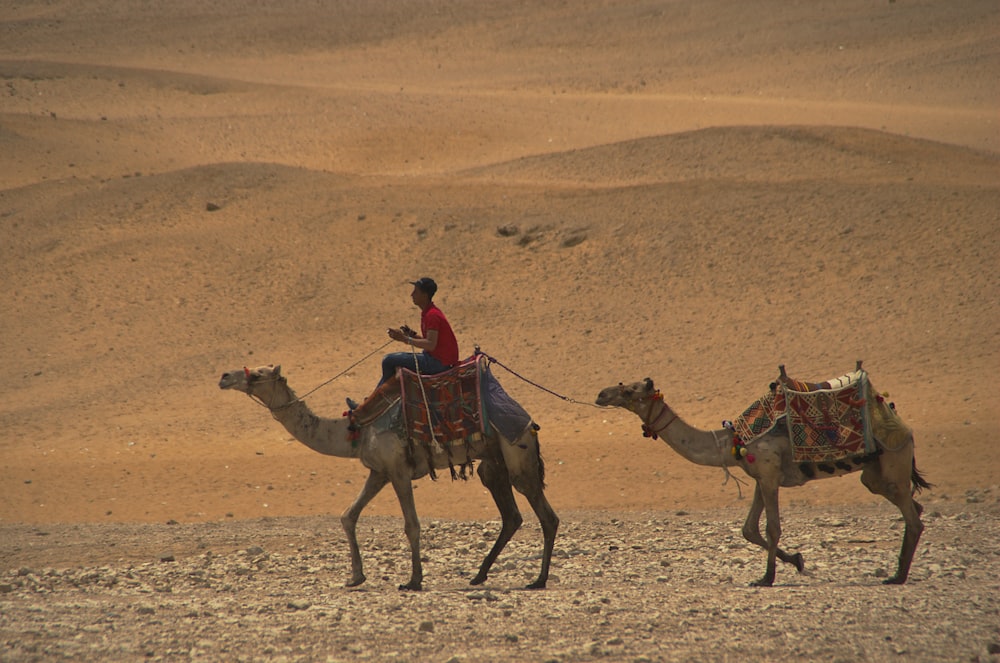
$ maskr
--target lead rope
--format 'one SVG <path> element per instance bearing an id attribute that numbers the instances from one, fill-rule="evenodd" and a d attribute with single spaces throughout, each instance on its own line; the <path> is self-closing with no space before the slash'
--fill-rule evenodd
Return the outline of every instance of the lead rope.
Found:
<path id="1" fill-rule="evenodd" d="M 421 395 L 428 421 L 428 425 L 431 437 L 431 443 L 436 447 L 444 447 L 449 459 L 449 465 L 451 468 L 451 462 L 450 449 L 438 442 L 434 430 L 433 416 L 427 396 L 423 381 L 419 363 L 419 358 L 416 351 L 416 347 L 413 343 L 408 341 L 414 361 L 414 366 L 417 377 L 417 381 L 420 387 Z M 434 468 L 432 447 L 427 446 L 429 474 L 432 480 L 436 480 L 436 472 Z M 451 471 L 453 480 L 455 477 L 455 473 L 453 468 Z"/>
<path id="2" fill-rule="evenodd" d="M 579 405 L 588 405 L 600 409 L 604 409 L 604 406 L 599 406 L 594 403 L 586 402 L 581 402 L 569 397 L 562 395 L 528 379 L 521 375 L 486 353 L 481 352 L 478 345 L 476 347 L 476 353 L 485 357 L 492 364 L 496 364 L 523 381 L 566 402 Z"/>

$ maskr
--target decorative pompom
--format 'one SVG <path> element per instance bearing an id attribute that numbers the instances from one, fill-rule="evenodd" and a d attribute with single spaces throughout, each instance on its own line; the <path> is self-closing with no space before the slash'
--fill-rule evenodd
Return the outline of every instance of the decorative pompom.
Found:
<path id="1" fill-rule="evenodd" d="M 755 456 L 752 454 L 747 454 L 746 458 L 747 462 L 752 463 L 755 461 Z"/>

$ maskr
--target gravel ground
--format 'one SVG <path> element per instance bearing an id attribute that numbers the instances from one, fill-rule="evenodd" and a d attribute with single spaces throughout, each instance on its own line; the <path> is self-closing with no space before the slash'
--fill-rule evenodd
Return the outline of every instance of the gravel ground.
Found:
<path id="1" fill-rule="evenodd" d="M 806 556 L 805 574 L 780 565 L 775 588 L 751 588 L 747 584 L 764 573 L 764 552 L 742 541 L 740 510 L 636 513 L 563 512 L 549 587 L 538 592 L 520 589 L 537 575 L 542 534 L 533 518 L 514 538 L 483 587 L 467 585 L 494 538 L 499 522 L 423 521 L 424 592 L 397 591 L 410 572 L 401 518 L 363 517 L 358 528 L 369 582 L 359 588 L 344 588 L 350 570 L 346 542 L 336 518 L 288 518 L 194 524 L 0 525 L 0 660 L 231 660 L 568 661 L 998 661 L 1000 652 L 1000 500 L 988 490 L 959 499 L 926 501 L 925 529 L 908 585 L 884 587 L 880 582 L 893 572 L 903 523 L 889 504 L 842 507 L 786 506 L 783 545 Z"/>

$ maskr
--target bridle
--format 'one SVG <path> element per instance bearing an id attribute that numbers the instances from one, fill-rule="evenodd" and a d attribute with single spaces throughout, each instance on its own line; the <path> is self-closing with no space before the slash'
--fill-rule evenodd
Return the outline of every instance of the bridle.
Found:
<path id="1" fill-rule="evenodd" d="M 662 394 L 657 390 L 654 394 L 639 400 L 649 400 L 649 405 L 646 412 L 646 415 L 642 418 L 644 422 L 642 428 L 644 437 L 650 437 L 655 440 L 675 421 L 678 419 L 678 415 L 672 411 L 670 407 L 664 402 Z M 654 406 L 658 401 L 661 406 L 660 412 L 656 415 L 655 420 L 652 416 Z M 671 415 L 669 419 L 661 425 L 660 422 L 667 415 Z"/>
<path id="2" fill-rule="evenodd" d="M 256 384 L 271 382 L 286 382 L 285 376 L 281 376 L 264 379 L 259 375 L 251 372 L 248 367 L 244 367 L 244 374 L 247 385 L 247 395 L 253 400 L 266 408 L 273 414 L 278 411 L 285 409 L 302 400 L 299 398 L 295 398 L 284 404 L 276 407 L 270 403 L 265 401 L 258 395 L 252 392 L 251 387 Z"/>
<path id="3" fill-rule="evenodd" d="M 649 400 L 645 416 L 639 415 L 643 422 L 642 428 L 644 437 L 650 437 L 654 440 L 679 418 L 664 401 L 661 393 L 657 390 L 653 394 L 637 399 L 640 403 L 645 400 Z M 719 440 L 717 433 L 713 429 L 712 434 L 723 456 L 722 462 L 720 463 L 726 477 L 723 484 L 727 483 L 730 477 L 736 481 L 739 495 L 742 499 L 742 487 L 743 481 L 731 474 L 726 465 L 726 458 L 725 443 Z M 652 416 L 654 406 L 658 401 L 661 405 L 661 409 L 654 419 Z M 667 414 L 672 416 L 664 423 L 659 423 Z"/>

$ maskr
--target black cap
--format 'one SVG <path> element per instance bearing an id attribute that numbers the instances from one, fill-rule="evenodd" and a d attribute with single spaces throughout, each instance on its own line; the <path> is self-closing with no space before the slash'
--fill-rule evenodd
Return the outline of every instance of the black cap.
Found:
<path id="1" fill-rule="evenodd" d="M 427 277 L 423 277 L 415 281 L 409 282 L 413 285 L 425 293 L 431 298 L 436 294 L 437 288 L 437 283 L 431 278 Z"/>

